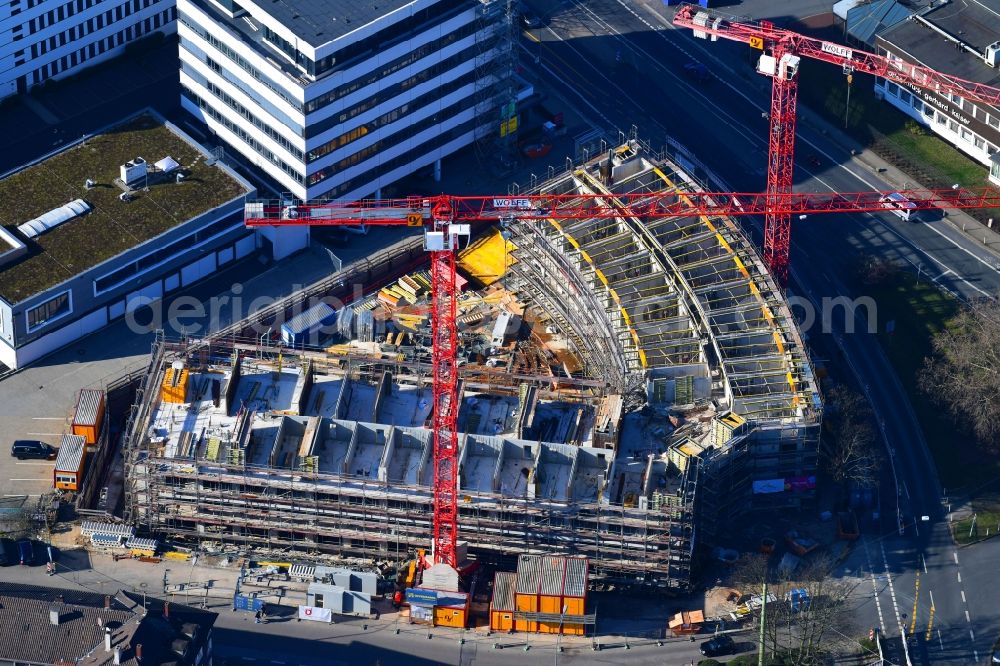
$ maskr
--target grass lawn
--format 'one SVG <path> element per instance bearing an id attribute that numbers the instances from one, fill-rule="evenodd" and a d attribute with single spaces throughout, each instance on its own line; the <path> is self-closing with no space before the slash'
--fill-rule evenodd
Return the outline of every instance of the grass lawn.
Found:
<path id="1" fill-rule="evenodd" d="M 1000 504 L 990 503 L 974 503 L 975 522 L 971 516 L 953 522 L 952 527 L 953 535 L 957 543 L 961 545 L 996 536 L 1000 527 Z"/>
<path id="2" fill-rule="evenodd" d="M 206 165 L 201 153 L 149 115 L 142 115 L 0 181 L 0 223 L 16 234 L 16 226 L 80 197 L 92 206 L 91 212 L 61 225 L 27 242 L 30 252 L 23 258 L 0 268 L 0 295 L 12 303 L 19 302 L 165 232 L 244 193 L 243 186 L 220 168 Z M 119 165 L 139 155 L 151 164 L 169 155 L 180 163 L 188 176 L 185 182 L 177 183 L 171 178 L 151 181 L 148 192 L 140 191 L 134 201 L 126 203 L 119 201 L 120 189 L 112 183 L 119 177 Z M 89 177 L 98 184 L 88 191 L 83 185 Z"/>
<path id="3" fill-rule="evenodd" d="M 918 282 L 914 274 L 901 271 L 881 285 L 861 287 L 861 291 L 875 299 L 878 308 L 879 338 L 910 399 L 936 464 L 943 487 L 955 489 L 976 487 L 1000 474 L 1000 462 L 994 457 L 986 457 L 969 444 L 971 438 L 957 427 L 951 417 L 925 395 L 917 386 L 916 378 L 925 358 L 931 353 L 931 339 L 936 332 L 942 330 L 958 311 L 959 303 L 925 279 Z M 886 333 L 886 324 L 894 320 L 894 333 Z"/>

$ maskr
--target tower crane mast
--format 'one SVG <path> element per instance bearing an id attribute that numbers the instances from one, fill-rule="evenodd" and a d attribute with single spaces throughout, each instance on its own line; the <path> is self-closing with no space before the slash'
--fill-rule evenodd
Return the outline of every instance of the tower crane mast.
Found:
<path id="1" fill-rule="evenodd" d="M 942 94 L 957 95 L 967 100 L 995 106 L 1000 105 L 1000 89 L 962 79 L 892 56 L 883 56 L 804 35 L 778 27 L 768 21 L 753 22 L 720 15 L 694 5 L 681 5 L 673 19 L 673 25 L 692 29 L 695 36 L 713 41 L 722 39 L 744 43 L 762 51 L 756 71 L 772 78 L 767 179 L 766 192 L 771 197 L 771 205 L 765 214 L 764 257 L 777 281 L 783 285 L 787 282 L 790 248 L 791 214 L 780 207 L 783 195 L 791 192 L 793 183 L 796 108 L 800 59 L 804 57 L 841 66 L 845 73 L 859 72 L 889 79 L 901 84 Z"/>

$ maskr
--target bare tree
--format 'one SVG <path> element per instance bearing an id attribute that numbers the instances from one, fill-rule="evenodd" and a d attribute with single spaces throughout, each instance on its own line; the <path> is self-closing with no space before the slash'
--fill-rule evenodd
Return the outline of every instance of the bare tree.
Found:
<path id="1" fill-rule="evenodd" d="M 734 582 L 744 593 L 760 595 L 763 581 L 768 581 L 768 596 L 773 600 L 766 605 L 764 628 L 764 641 L 765 653 L 773 658 L 780 657 L 782 663 L 798 666 L 811 666 L 822 663 L 830 654 L 850 652 L 857 646 L 849 637 L 858 630 L 852 625 L 853 617 L 846 602 L 855 587 L 850 583 L 830 577 L 831 562 L 823 557 L 814 557 L 805 561 L 795 572 L 771 568 L 766 557 L 761 555 L 750 555 L 743 558 L 734 571 Z M 791 590 L 805 591 L 806 600 L 793 607 L 789 600 Z M 760 621 L 759 610 L 755 618 Z"/>
<path id="2" fill-rule="evenodd" d="M 878 445 L 873 413 L 868 403 L 862 395 L 845 386 L 838 386 L 827 392 L 824 424 L 827 430 L 822 449 L 824 461 L 832 477 L 838 481 L 852 480 L 861 483 L 874 483 L 881 463 L 881 450 Z"/>
<path id="3" fill-rule="evenodd" d="M 998 417 L 997 398 L 1000 393 L 1000 301 L 991 300 L 977 302 L 963 309 L 946 328 L 933 337 L 933 356 L 926 360 L 918 378 L 922 390 L 937 403 L 943 406 L 959 421 L 968 425 L 983 446 L 994 451 L 1000 450 L 1000 421 Z"/>

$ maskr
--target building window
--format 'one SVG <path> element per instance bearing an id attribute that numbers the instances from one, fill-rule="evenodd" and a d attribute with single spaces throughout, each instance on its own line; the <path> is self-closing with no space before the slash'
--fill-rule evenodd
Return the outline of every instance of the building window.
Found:
<path id="1" fill-rule="evenodd" d="M 992 127 L 1000 129 L 1000 115 L 990 114 L 987 118 L 986 122 Z"/>
<path id="2" fill-rule="evenodd" d="M 942 113 L 937 113 L 936 116 L 936 122 L 940 125 L 946 125 L 947 121 L 947 117 Z"/>
<path id="3" fill-rule="evenodd" d="M 886 92 L 892 96 L 899 97 L 900 91 L 899 86 L 891 81 L 886 81 Z"/>
<path id="4" fill-rule="evenodd" d="M 958 127 L 957 123 L 953 120 L 949 120 L 948 123 L 948 127 L 950 131 L 957 134 L 958 132 Z"/>
<path id="5" fill-rule="evenodd" d="M 973 139 L 974 146 L 979 149 L 984 149 L 985 145 L 985 141 L 981 136 L 976 135 Z"/>
<path id="6" fill-rule="evenodd" d="M 72 311 L 71 292 L 65 291 L 44 303 L 28 310 L 26 314 L 28 331 L 34 330 L 44 325 L 68 314 Z"/>
<path id="7" fill-rule="evenodd" d="M 961 128 L 960 133 L 961 139 L 968 142 L 971 142 L 973 134 L 966 128 Z"/>
<path id="8" fill-rule="evenodd" d="M 964 100 L 959 96 L 951 93 L 948 97 L 952 103 L 954 103 L 957 108 L 962 109 L 964 104 Z"/>

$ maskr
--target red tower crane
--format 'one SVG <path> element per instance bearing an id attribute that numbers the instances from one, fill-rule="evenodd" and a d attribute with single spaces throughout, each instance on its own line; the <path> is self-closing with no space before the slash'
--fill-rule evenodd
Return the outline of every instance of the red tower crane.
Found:
<path id="1" fill-rule="evenodd" d="M 790 249 L 791 215 L 780 207 L 781 196 L 791 192 L 793 183 L 794 153 L 799 58 L 806 57 L 842 66 L 845 73 L 861 72 L 941 94 L 957 95 L 967 100 L 995 106 L 1000 105 L 1000 89 L 951 76 L 892 56 L 882 56 L 778 28 L 770 21 L 746 22 L 716 14 L 694 5 L 682 5 L 674 16 L 674 25 L 693 29 L 695 37 L 713 40 L 723 39 L 744 43 L 763 51 L 757 66 L 758 72 L 772 78 L 769 143 L 766 192 L 773 198 L 765 214 L 764 258 L 776 280 L 783 285 L 787 282 Z"/>
<path id="2" fill-rule="evenodd" d="M 442 195 L 390 200 L 299 203 L 257 201 L 245 205 L 246 226 L 298 226 L 383 225 L 423 227 L 425 231 L 425 248 L 430 254 L 432 281 L 431 309 L 433 424 L 433 480 L 434 508 L 432 549 L 435 561 L 457 569 L 458 467 L 457 417 L 459 408 L 457 391 L 456 254 L 462 240 L 470 236 L 470 222 L 527 221 L 553 219 L 591 219 L 625 217 L 649 218 L 708 215 L 759 215 L 766 212 L 783 215 L 851 211 L 883 211 L 893 206 L 882 192 L 827 194 L 780 192 L 759 193 L 667 192 L 659 193 L 531 195 L 511 197 Z M 986 188 L 979 190 L 913 190 L 902 193 L 919 208 L 976 208 L 1000 206 L 1000 190 Z"/>

